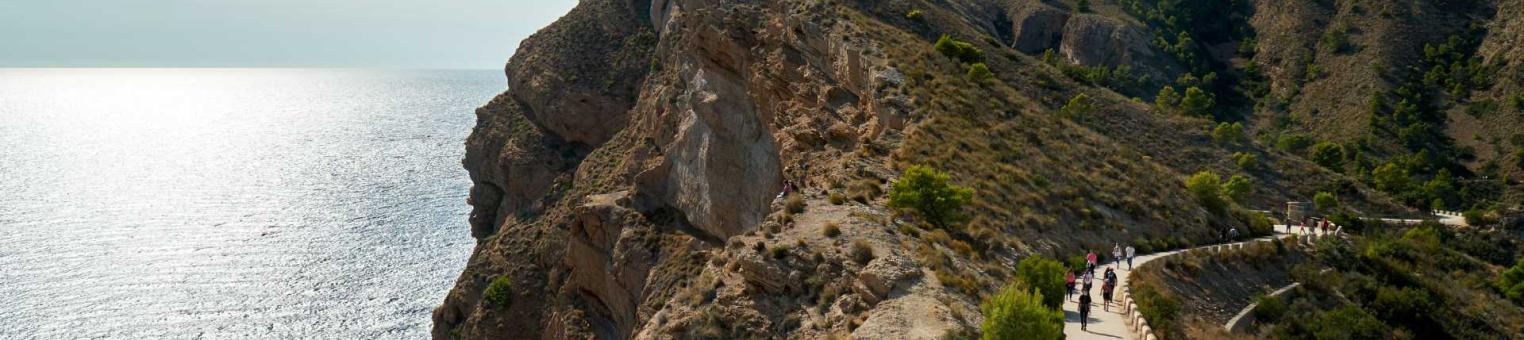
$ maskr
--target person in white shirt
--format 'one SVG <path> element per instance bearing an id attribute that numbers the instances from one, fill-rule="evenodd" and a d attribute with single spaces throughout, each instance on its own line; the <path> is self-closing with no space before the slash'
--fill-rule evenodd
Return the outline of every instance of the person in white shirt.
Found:
<path id="1" fill-rule="evenodd" d="M 1122 259 L 1123 252 L 1122 254 L 1122 249 L 1118 243 L 1114 243 L 1113 251 L 1112 252 L 1113 258 L 1113 263 L 1119 266 L 1123 258 Z"/>
<path id="2" fill-rule="evenodd" d="M 1128 270 L 1132 270 L 1133 264 L 1133 259 L 1135 256 L 1135 248 L 1130 245 L 1125 248 L 1125 257 L 1127 261 L 1128 266 Z"/>

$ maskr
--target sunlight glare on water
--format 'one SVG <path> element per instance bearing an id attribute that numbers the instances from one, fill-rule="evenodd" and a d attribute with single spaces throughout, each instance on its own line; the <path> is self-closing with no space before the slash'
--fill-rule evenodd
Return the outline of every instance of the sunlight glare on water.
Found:
<path id="1" fill-rule="evenodd" d="M 428 335 L 431 311 L 455 281 L 473 245 L 466 222 L 469 180 L 460 165 L 465 137 L 474 123 L 473 109 L 506 87 L 497 71 L 418 71 L 209 69 L 0 69 L 0 297 L 0 338 L 422 338 Z"/>

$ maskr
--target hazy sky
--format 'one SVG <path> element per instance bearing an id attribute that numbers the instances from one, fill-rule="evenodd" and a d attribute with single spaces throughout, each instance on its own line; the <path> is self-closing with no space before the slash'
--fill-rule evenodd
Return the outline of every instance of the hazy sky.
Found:
<path id="1" fill-rule="evenodd" d="M 498 69 L 506 62 L 521 40 L 570 10 L 577 0 L 0 0 L 0 67 L 349 67 Z"/>

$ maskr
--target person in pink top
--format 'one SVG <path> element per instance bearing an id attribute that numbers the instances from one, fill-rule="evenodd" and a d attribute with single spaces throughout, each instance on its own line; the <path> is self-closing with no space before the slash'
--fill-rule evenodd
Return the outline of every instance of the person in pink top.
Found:
<path id="1" fill-rule="evenodd" d="M 1087 268 L 1089 272 L 1093 275 L 1097 264 L 1097 255 L 1092 249 L 1086 256 L 1087 264 Z"/>

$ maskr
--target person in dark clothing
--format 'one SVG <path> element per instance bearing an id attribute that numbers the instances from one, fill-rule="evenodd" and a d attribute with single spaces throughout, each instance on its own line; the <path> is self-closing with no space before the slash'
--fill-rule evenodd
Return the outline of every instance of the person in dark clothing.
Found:
<path id="1" fill-rule="evenodd" d="M 1079 303 L 1079 312 L 1081 320 L 1081 329 L 1086 331 L 1088 324 L 1088 319 L 1090 314 L 1090 310 L 1092 301 L 1091 297 L 1087 294 L 1083 294 L 1080 298 Z"/>

